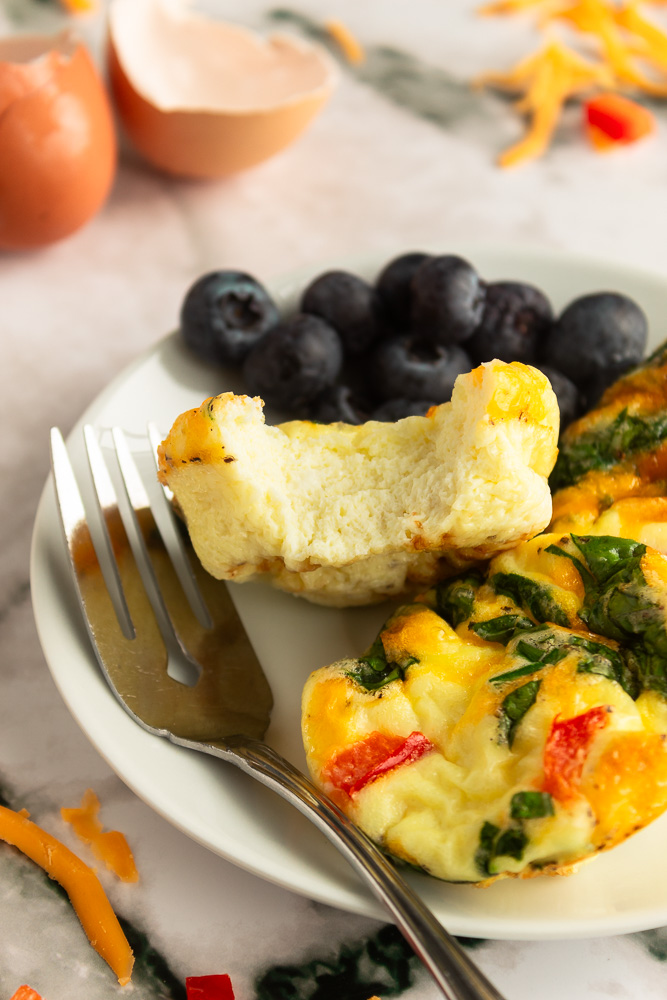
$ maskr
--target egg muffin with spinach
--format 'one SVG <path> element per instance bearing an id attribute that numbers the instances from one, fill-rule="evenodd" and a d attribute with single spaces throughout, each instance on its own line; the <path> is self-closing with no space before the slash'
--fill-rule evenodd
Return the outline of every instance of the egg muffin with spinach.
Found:
<path id="1" fill-rule="evenodd" d="M 607 389 L 596 407 L 565 430 L 559 443 L 559 456 L 550 477 L 553 500 L 552 530 L 613 535 L 632 538 L 667 553 L 667 343 L 655 351 L 643 365 L 624 376 Z"/>
<path id="2" fill-rule="evenodd" d="M 608 536 L 554 532 L 537 537 L 493 559 L 485 572 L 468 572 L 439 584 L 419 601 L 396 610 L 365 654 L 313 672 L 304 689 L 302 727 L 309 768 L 315 781 L 389 854 L 434 876 L 451 881 L 487 884 L 500 877 L 568 873 L 585 860 L 619 843 L 657 817 L 667 806 L 667 558 L 639 541 Z"/>

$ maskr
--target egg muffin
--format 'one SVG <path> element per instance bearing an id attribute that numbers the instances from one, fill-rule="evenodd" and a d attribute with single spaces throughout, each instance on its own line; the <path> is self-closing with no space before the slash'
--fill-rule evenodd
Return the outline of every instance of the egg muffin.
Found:
<path id="1" fill-rule="evenodd" d="M 633 538 L 667 553 L 667 345 L 662 345 L 643 365 L 624 376 L 607 389 L 596 407 L 565 430 L 560 442 L 560 453 L 550 479 L 553 496 L 553 530 L 616 535 Z"/>
<path id="2" fill-rule="evenodd" d="M 214 577 L 240 582 L 258 578 L 314 602 L 341 606 L 365 604 L 392 596 L 413 594 L 472 562 L 478 562 L 542 531 L 552 515 L 547 479 L 557 455 L 558 406 L 546 376 L 525 364 L 493 361 L 457 378 L 451 402 L 432 408 L 426 416 L 411 416 L 393 423 L 370 421 L 360 426 L 293 421 L 274 426 L 265 424 L 261 399 L 224 393 L 179 416 L 159 451 L 161 481 L 172 489 L 202 564 Z"/>
<path id="3" fill-rule="evenodd" d="M 302 728 L 309 769 L 315 781 L 391 856 L 441 879 L 487 885 L 498 878 L 570 873 L 583 861 L 619 843 L 658 816 L 667 807 L 667 558 L 642 543 L 613 537 L 547 533 L 493 559 L 484 574 L 474 569 L 435 586 L 419 601 L 396 610 L 365 654 L 313 672 L 303 693 Z"/>

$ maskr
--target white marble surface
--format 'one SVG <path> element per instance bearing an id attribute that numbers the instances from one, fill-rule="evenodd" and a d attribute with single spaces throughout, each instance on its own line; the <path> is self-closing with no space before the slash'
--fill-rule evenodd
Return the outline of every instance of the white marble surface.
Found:
<path id="1" fill-rule="evenodd" d="M 36 503 L 48 469 L 47 434 L 54 423 L 67 430 L 112 376 L 176 325 L 181 298 L 192 280 L 211 267 L 238 266 L 266 279 L 320 259 L 475 240 L 563 248 L 666 273 L 667 115 L 658 108 L 659 133 L 642 145 L 605 157 L 593 155 L 573 122 L 542 161 L 508 174 L 494 167 L 494 155 L 518 133 L 519 123 L 501 100 L 469 92 L 466 80 L 483 69 L 506 66 L 532 44 L 529 23 L 478 19 L 471 0 L 364 0 L 300 0 L 298 10 L 318 21 L 333 14 L 343 18 L 368 48 L 368 62 L 357 71 L 343 66 L 342 83 L 328 108 L 296 145 L 266 164 L 230 180 L 201 184 L 170 180 L 145 167 L 131 151 L 124 150 L 114 190 L 104 210 L 82 232 L 44 251 L 0 255 L 0 341 L 3 448 L 0 454 L 2 569 L 0 573 L 0 789 L 12 805 L 29 809 L 34 819 L 77 848 L 58 817 L 61 804 L 75 804 L 88 786 L 101 796 L 105 824 L 126 831 L 142 877 L 138 885 L 122 886 L 102 876 L 116 909 L 144 934 L 172 971 L 168 983 L 140 975 L 124 992 L 87 943 L 70 906 L 29 862 L 0 845 L 0 1000 L 26 981 L 50 1000 L 99 1000 L 118 995 L 179 1000 L 186 975 L 228 972 L 239 1000 L 255 998 L 255 978 L 273 965 L 335 959 L 341 948 L 378 931 L 379 924 L 310 902 L 240 871 L 179 833 L 132 794 L 90 746 L 64 707 L 48 673 L 33 625 L 28 582 L 29 543 Z M 556 942 L 487 942 L 474 949 L 474 957 L 509 1000 L 589 1000 L 667 997 L 667 929 L 620 937 Z M 55 5 L 28 0 L 2 0 L 0 31 L 58 28 L 67 20 Z M 251 0 L 217 0 L 210 7 L 247 24 L 271 26 L 270 5 Z M 410 72 L 410 84 L 377 86 L 377 69 L 388 57 L 379 46 L 397 49 L 393 64 Z M 435 1000 L 437 991 L 417 968 L 404 1000 Z M 103 27 L 101 15 L 78 23 L 98 52 Z"/>

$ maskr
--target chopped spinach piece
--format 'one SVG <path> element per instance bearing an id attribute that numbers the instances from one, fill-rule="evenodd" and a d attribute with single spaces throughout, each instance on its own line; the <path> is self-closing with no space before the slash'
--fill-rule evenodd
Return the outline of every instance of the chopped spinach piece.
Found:
<path id="1" fill-rule="evenodd" d="M 510 815 L 514 819 L 540 818 L 554 814 L 553 800 L 549 793 L 537 791 L 523 791 L 515 793 L 512 797 L 510 807 Z"/>
<path id="2" fill-rule="evenodd" d="M 505 645 L 519 632 L 534 628 L 535 622 L 518 614 L 508 614 L 484 621 L 470 623 L 469 628 L 481 638 L 487 641 L 499 642 Z"/>
<path id="3" fill-rule="evenodd" d="M 645 650 L 637 649 L 623 650 L 623 657 L 626 668 L 631 675 L 637 679 L 637 685 L 640 690 L 654 690 L 667 699 L 667 658 L 662 655 L 653 654 Z"/>
<path id="4" fill-rule="evenodd" d="M 624 409 L 608 425 L 586 431 L 571 440 L 566 437 L 561 441 L 559 455 L 549 481 L 551 490 L 555 492 L 576 482 L 590 470 L 609 468 L 636 453 L 654 450 L 667 438 L 667 413 L 661 412 L 644 416 L 630 414 Z"/>
<path id="5" fill-rule="evenodd" d="M 501 831 L 499 827 L 487 820 L 481 828 L 478 847 L 475 854 L 475 865 L 486 876 L 494 873 L 491 866 L 494 859 L 500 856 L 508 856 L 520 860 L 529 841 L 528 837 L 520 826 L 512 826 Z"/>
<path id="6" fill-rule="evenodd" d="M 506 742 L 511 749 L 517 726 L 534 703 L 541 683 L 541 680 L 532 680 L 510 692 L 502 702 L 500 710 L 500 721 L 499 728 L 501 741 Z"/>
<path id="7" fill-rule="evenodd" d="M 566 653 L 562 649 L 564 642 L 570 634 L 547 626 L 543 626 L 530 633 L 519 636 L 513 648 L 512 652 L 532 662 L 543 665 L 559 662 Z"/>
<path id="8" fill-rule="evenodd" d="M 495 856 L 509 856 L 521 861 L 524 851 L 530 839 L 520 827 L 510 827 L 501 833 L 496 842 L 495 847 Z"/>
<path id="9" fill-rule="evenodd" d="M 481 574 L 473 571 L 438 584 L 435 593 L 437 613 L 442 617 L 454 628 L 471 616 L 477 589 L 483 582 Z"/>
<path id="10" fill-rule="evenodd" d="M 316 957 L 299 964 L 273 965 L 259 974 L 255 982 L 253 996 L 257 1000 L 331 1000 L 343 997 L 347 1000 L 367 1000 L 368 996 L 398 997 L 414 984 L 420 963 L 410 946 L 394 925 L 385 925 L 371 937 L 342 944 L 334 954 L 328 946 L 323 957 Z"/>
<path id="11" fill-rule="evenodd" d="M 533 663 L 531 662 L 521 667 L 510 670 L 490 678 L 490 683 L 496 684 L 501 683 L 505 683 L 519 678 L 524 676 L 528 676 L 536 672 L 542 667 L 542 663 Z"/>
<path id="12" fill-rule="evenodd" d="M 387 660 L 381 636 L 378 636 L 365 656 L 359 658 L 355 667 L 347 672 L 347 676 L 354 680 L 362 687 L 370 691 L 376 690 L 395 680 L 403 680 L 408 667 L 419 661 L 415 656 L 407 657 L 400 662 Z"/>
<path id="13" fill-rule="evenodd" d="M 523 658 L 527 663 L 490 678 L 492 684 L 505 683 L 536 672 L 546 666 L 557 663 L 571 653 L 576 653 L 578 657 L 578 672 L 596 673 L 618 682 L 631 697 L 636 698 L 638 693 L 637 672 L 621 653 L 606 645 L 555 627 L 541 626 L 517 636 L 513 645 L 509 650 L 512 655 Z"/>
<path id="14" fill-rule="evenodd" d="M 645 545 L 628 538 L 609 536 L 583 536 L 571 535 L 572 540 L 583 556 L 589 570 L 597 584 L 606 583 L 620 571 L 624 573 L 632 573 L 647 550 Z"/>
<path id="15" fill-rule="evenodd" d="M 612 665 L 619 681 L 635 698 L 639 688 L 664 691 L 666 686 L 664 677 L 667 657 L 667 634 L 665 608 L 653 597 L 644 577 L 641 562 L 647 546 L 627 539 L 604 536 L 572 536 L 561 546 L 551 545 L 548 550 L 571 560 L 581 572 L 586 597 L 578 615 L 593 632 L 623 643 L 627 648 L 617 655 L 621 662 L 620 668 L 612 650 L 603 647 L 603 659 L 614 660 Z M 604 672 L 606 668 L 596 659 L 590 662 L 594 672 Z M 585 566 L 569 548 L 574 545 L 585 561 Z M 599 656 L 602 650 L 590 650 Z"/>
<path id="16" fill-rule="evenodd" d="M 602 643 L 597 643 L 580 636 L 572 636 L 569 644 L 584 651 L 587 655 L 582 655 L 579 661 L 577 669 L 579 673 L 591 673 L 601 675 L 615 681 L 635 700 L 640 691 L 637 680 L 637 671 L 632 668 L 620 652 Z"/>
<path id="17" fill-rule="evenodd" d="M 475 864 L 480 871 L 485 874 L 490 874 L 490 870 L 489 866 L 494 854 L 494 847 L 496 839 L 500 832 L 500 828 L 486 820 L 481 829 L 479 839 L 479 845 L 475 854 Z"/>
<path id="18" fill-rule="evenodd" d="M 570 624 L 569 617 L 554 598 L 551 587 L 516 573 L 498 573 L 493 575 L 489 581 L 495 592 L 509 597 L 520 607 L 526 610 L 539 622 L 549 621 L 567 628 Z"/>
<path id="19" fill-rule="evenodd" d="M 563 648 L 562 637 L 570 633 L 561 633 L 550 627 L 541 625 L 517 635 L 510 651 L 512 655 L 520 657 L 528 661 L 525 665 L 510 670 L 490 678 L 492 683 L 503 683 L 535 672 L 544 666 L 555 663 L 567 655 L 567 650 Z"/>

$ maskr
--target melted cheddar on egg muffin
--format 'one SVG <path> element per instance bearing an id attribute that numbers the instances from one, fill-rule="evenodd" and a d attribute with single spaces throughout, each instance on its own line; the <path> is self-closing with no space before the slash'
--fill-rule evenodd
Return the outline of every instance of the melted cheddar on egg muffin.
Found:
<path id="1" fill-rule="evenodd" d="M 500 877 L 568 873 L 590 857 L 617 844 L 658 816 L 667 806 L 667 559 L 642 543 L 617 537 L 548 533 L 494 558 L 484 574 L 470 570 L 431 589 L 419 602 L 399 608 L 364 655 L 313 672 L 304 689 L 302 727 L 309 768 L 315 781 L 389 854 L 444 880 L 486 884 Z"/>

